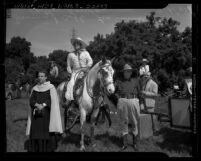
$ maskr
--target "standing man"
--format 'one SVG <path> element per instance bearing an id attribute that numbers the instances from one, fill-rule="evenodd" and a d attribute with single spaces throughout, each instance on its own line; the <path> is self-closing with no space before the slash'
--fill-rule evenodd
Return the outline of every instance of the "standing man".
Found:
<path id="1" fill-rule="evenodd" d="M 142 93 L 141 91 L 143 100 L 144 103 L 141 103 L 140 107 L 142 108 L 140 109 L 144 109 L 148 111 L 149 112 L 154 112 L 155 106 L 155 98 L 158 94 L 158 86 L 156 82 L 152 79 L 151 74 L 150 72 L 145 72 L 142 78 L 144 83 L 142 87 Z M 155 133 L 158 129 L 155 126 L 156 116 L 153 116 L 152 119 L 152 124 L 153 130 Z"/>
<path id="2" fill-rule="evenodd" d="M 137 138 L 139 129 L 138 128 L 138 123 L 140 111 L 139 100 L 138 98 L 140 98 L 140 89 L 139 80 L 135 78 L 131 78 L 133 68 L 128 64 L 125 64 L 123 71 L 123 76 L 124 76 L 122 81 L 118 81 L 117 84 L 117 96 L 119 99 L 118 98 L 117 109 L 118 115 L 120 119 L 120 125 L 123 142 L 122 150 L 126 149 L 127 148 L 128 140 L 128 133 L 129 128 L 128 125 L 131 124 L 132 126 L 133 146 L 136 151 L 137 149 Z"/>
<path id="3" fill-rule="evenodd" d="M 81 70 L 86 72 L 92 66 L 93 62 L 93 61 L 90 55 L 86 49 L 86 45 L 87 46 L 83 40 L 81 38 L 77 37 L 73 37 L 71 40 L 71 43 L 74 48 L 74 51 L 70 53 L 69 54 L 67 58 L 67 72 L 71 74 L 71 78 L 67 85 L 67 92 L 65 93 L 65 97 L 68 102 L 70 102 L 74 100 L 73 93 L 73 89 L 75 81 L 75 76 L 78 71 Z"/>
<path id="4" fill-rule="evenodd" d="M 183 88 L 182 87 L 182 91 L 181 92 L 184 97 L 185 98 L 189 99 L 190 105 L 189 103 L 189 108 L 190 118 L 192 128 L 193 126 L 193 122 L 192 118 L 193 120 L 192 114 L 193 116 L 192 101 L 192 67 L 189 67 L 187 70 L 186 74 L 184 78 L 181 83 Z"/>

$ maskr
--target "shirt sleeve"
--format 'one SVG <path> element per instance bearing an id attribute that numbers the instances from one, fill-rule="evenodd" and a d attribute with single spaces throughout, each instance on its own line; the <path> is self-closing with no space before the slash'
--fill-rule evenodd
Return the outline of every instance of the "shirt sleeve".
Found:
<path id="1" fill-rule="evenodd" d="M 143 73 L 142 69 L 140 67 L 139 72 L 139 74 L 142 75 Z"/>
<path id="2" fill-rule="evenodd" d="M 93 65 L 93 61 L 89 53 L 87 52 L 89 51 L 85 51 L 86 61 L 87 67 L 91 67 Z"/>
<path id="3" fill-rule="evenodd" d="M 71 64 L 71 54 L 69 54 L 67 58 L 67 69 L 68 73 L 72 73 Z"/>

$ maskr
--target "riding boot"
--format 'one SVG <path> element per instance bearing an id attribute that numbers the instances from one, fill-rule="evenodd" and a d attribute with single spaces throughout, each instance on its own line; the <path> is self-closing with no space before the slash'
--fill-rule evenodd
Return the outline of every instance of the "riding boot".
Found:
<path id="1" fill-rule="evenodd" d="M 121 149 L 122 151 L 126 149 L 128 144 L 128 134 L 123 135 L 123 139 L 122 137 L 123 141 L 123 145 Z"/>
<path id="2" fill-rule="evenodd" d="M 133 133 L 132 135 L 133 139 L 133 147 L 135 151 L 138 151 L 137 144 L 137 135 L 136 137 Z"/>

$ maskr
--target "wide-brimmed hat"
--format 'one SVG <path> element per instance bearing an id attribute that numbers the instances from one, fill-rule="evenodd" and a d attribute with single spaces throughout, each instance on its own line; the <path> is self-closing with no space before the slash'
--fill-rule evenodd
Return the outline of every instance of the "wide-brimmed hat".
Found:
<path id="1" fill-rule="evenodd" d="M 124 71 L 132 71 L 133 69 L 129 64 L 125 64 L 123 70 Z"/>
<path id="2" fill-rule="evenodd" d="M 73 45 L 77 42 L 81 44 L 81 48 L 86 48 L 87 44 L 79 37 L 75 37 L 71 38 L 71 44 Z"/>

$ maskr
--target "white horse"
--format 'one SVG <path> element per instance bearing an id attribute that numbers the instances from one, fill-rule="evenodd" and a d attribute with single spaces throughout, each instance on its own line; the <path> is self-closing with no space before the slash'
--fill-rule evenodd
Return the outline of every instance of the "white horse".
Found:
<path id="1" fill-rule="evenodd" d="M 80 117 L 80 123 L 81 137 L 80 146 L 81 144 L 80 150 L 84 151 L 85 150 L 84 139 L 84 126 L 86 123 L 86 116 L 91 113 L 91 140 L 93 144 L 94 138 L 94 130 L 96 118 L 99 112 L 99 106 L 95 106 L 98 108 L 95 108 L 93 99 L 94 97 L 94 90 L 98 90 L 105 94 L 109 95 L 114 93 L 115 91 L 113 80 L 114 71 L 112 67 L 112 61 L 104 59 L 103 57 L 103 59 L 93 66 L 89 71 L 84 79 L 84 84 L 82 93 L 80 97 L 76 100 L 78 105 L 79 105 Z M 60 99 L 61 101 L 61 98 L 64 87 L 65 82 L 63 82 L 57 87 L 57 91 Z"/>

